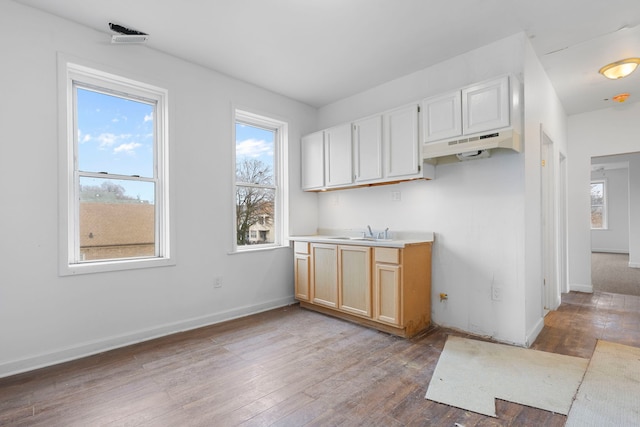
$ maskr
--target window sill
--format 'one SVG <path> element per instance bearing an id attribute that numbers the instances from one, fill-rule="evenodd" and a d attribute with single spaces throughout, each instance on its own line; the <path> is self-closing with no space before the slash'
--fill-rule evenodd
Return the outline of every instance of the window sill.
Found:
<path id="1" fill-rule="evenodd" d="M 286 249 L 290 248 L 289 244 L 271 245 L 265 245 L 257 246 L 259 245 L 252 246 L 245 248 L 237 248 L 234 250 L 227 253 L 230 255 L 234 255 L 246 253 L 253 253 L 258 252 L 275 250 L 282 249 Z"/>
<path id="2" fill-rule="evenodd" d="M 148 259 L 136 259 L 92 262 L 73 264 L 66 264 L 61 266 L 59 273 L 60 276 L 69 276 L 87 274 L 106 272 L 119 271 L 148 268 L 173 266 L 177 263 L 171 258 L 150 258 Z"/>

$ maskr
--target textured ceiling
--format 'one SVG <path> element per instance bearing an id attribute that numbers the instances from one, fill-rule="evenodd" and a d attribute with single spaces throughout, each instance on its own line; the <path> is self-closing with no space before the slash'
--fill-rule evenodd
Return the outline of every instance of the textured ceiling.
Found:
<path id="1" fill-rule="evenodd" d="M 635 0 L 414 0 L 44 0 L 14 0 L 77 22 L 109 35 L 108 22 L 115 22 L 150 34 L 148 46 L 293 98 L 313 106 L 319 107 L 516 33 L 526 32 L 569 115 L 610 106 L 613 101 L 604 101 L 622 90 L 631 93 L 630 103 L 640 97 L 640 71 L 620 81 L 609 81 L 596 72 L 603 64 L 631 56 L 640 56 L 640 1 Z"/>

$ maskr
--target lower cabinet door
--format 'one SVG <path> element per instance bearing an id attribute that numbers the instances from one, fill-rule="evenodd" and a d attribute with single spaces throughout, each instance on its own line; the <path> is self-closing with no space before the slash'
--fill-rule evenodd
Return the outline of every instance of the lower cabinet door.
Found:
<path id="1" fill-rule="evenodd" d="M 401 269 L 401 265 L 383 264 L 376 263 L 374 284 L 375 292 L 375 303 L 374 318 L 379 321 L 395 325 L 401 325 L 400 295 Z"/>
<path id="2" fill-rule="evenodd" d="M 321 305 L 333 308 L 337 308 L 338 304 L 337 267 L 337 245 L 321 244 L 312 244 L 312 254 L 313 258 L 312 265 L 312 302 Z"/>
<path id="3" fill-rule="evenodd" d="M 350 246 L 338 246 L 338 264 L 339 278 L 338 282 L 339 296 L 339 308 L 343 311 L 371 318 L 372 311 L 371 296 L 371 255 L 372 251 L 370 247 Z"/>
<path id="4" fill-rule="evenodd" d="M 310 297 L 310 256 L 306 254 L 295 254 L 294 272 L 295 278 L 295 296 L 298 300 L 309 301 Z"/>

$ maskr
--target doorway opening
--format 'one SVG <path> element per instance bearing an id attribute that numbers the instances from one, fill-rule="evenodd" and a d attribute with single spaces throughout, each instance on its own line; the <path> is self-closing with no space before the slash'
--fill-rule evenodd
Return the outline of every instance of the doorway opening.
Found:
<path id="1" fill-rule="evenodd" d="M 640 153 L 629 153 L 625 154 L 592 157 L 591 163 L 591 280 L 594 291 L 631 295 L 640 295 L 640 246 L 636 241 L 640 235 L 640 184 L 637 179 L 640 175 Z"/>

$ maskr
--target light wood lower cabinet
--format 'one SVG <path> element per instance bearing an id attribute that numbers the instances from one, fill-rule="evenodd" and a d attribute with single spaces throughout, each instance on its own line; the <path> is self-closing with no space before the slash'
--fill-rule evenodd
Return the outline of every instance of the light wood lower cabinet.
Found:
<path id="1" fill-rule="evenodd" d="M 388 265 L 375 263 L 375 292 L 376 298 L 375 319 L 379 321 L 397 325 L 401 325 L 401 301 L 400 297 L 401 283 L 401 267 L 398 265 Z"/>
<path id="2" fill-rule="evenodd" d="M 338 291 L 337 287 L 338 277 L 337 273 L 338 269 L 337 245 L 315 243 L 311 245 L 311 301 L 316 304 L 333 308 L 338 308 Z"/>
<path id="3" fill-rule="evenodd" d="M 372 313 L 371 306 L 371 254 L 372 248 L 360 246 L 352 246 L 340 245 L 338 248 L 338 278 L 339 308 L 346 312 L 370 318 Z"/>
<path id="4" fill-rule="evenodd" d="M 407 245 L 403 248 L 392 248 L 303 242 L 307 245 L 308 255 L 304 253 L 305 249 L 296 250 L 295 259 L 296 297 L 303 307 L 352 321 L 400 336 L 409 337 L 415 335 L 430 326 L 431 298 L 431 242 Z M 304 291 L 308 282 L 308 291 L 307 296 Z"/>
<path id="5" fill-rule="evenodd" d="M 310 301 L 310 260 L 309 243 L 305 242 L 294 242 L 294 265 L 295 287 L 295 298 L 299 300 L 306 301 Z"/>

